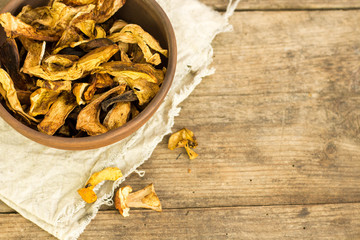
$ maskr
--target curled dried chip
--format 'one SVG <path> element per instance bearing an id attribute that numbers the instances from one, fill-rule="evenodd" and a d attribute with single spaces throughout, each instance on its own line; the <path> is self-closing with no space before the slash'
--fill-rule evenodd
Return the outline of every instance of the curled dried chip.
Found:
<path id="1" fill-rule="evenodd" d="M 13 16 L 9 13 L 3 13 L 1 14 L 0 15 L 0 23 L 3 27 L 6 33 L 7 37 L 11 38 L 15 38 L 21 36 L 23 36 L 30 39 L 41 41 L 48 41 L 52 42 L 57 41 L 60 39 L 61 34 L 60 32 L 49 29 L 50 30 L 37 30 L 32 26 L 25 23 L 18 18 L 17 18 Z"/>
<path id="2" fill-rule="evenodd" d="M 133 24 L 128 24 L 122 28 L 120 32 L 110 35 L 108 38 L 115 42 L 119 42 L 119 41 L 127 43 L 137 43 L 141 49 L 147 62 L 156 65 L 161 64 L 161 59 L 158 53 L 152 54 L 150 48 L 163 54 L 166 58 L 169 52 L 161 47 L 158 41 L 157 41 L 148 33 L 142 29 L 139 25 Z"/>
<path id="3" fill-rule="evenodd" d="M 102 63 L 108 61 L 115 53 L 119 51 L 119 50 L 116 44 L 112 45 L 98 48 L 90 52 L 81 58 L 76 62 L 74 64 L 71 68 L 64 70 L 60 69 L 59 71 L 52 71 L 48 69 L 44 68 L 44 66 L 39 66 L 32 67 L 27 70 L 27 73 L 36 76 L 45 80 L 57 81 L 58 80 L 76 80 L 85 76 Z"/>
<path id="4" fill-rule="evenodd" d="M 20 57 L 18 48 L 15 39 L 13 39 L 7 38 L 3 44 L 0 48 L 0 60 L 3 68 L 5 68 L 9 74 L 11 78 L 15 80 L 14 83 L 15 87 L 22 90 L 27 90 L 31 88 L 30 84 L 34 83 L 24 74 L 20 73 Z"/>
<path id="5" fill-rule="evenodd" d="M 59 71 L 64 69 L 69 68 L 74 65 L 74 64 L 78 59 L 79 61 L 79 57 L 75 55 L 63 55 L 59 54 L 57 55 L 51 55 L 47 57 L 43 60 L 43 65 L 48 71 L 53 72 Z"/>
<path id="6" fill-rule="evenodd" d="M 145 79 L 150 82 L 157 83 L 160 81 L 164 81 L 161 79 L 157 79 L 163 74 L 161 70 L 158 70 L 149 64 L 141 64 L 128 62 L 112 61 L 114 62 L 109 62 L 101 64 L 99 67 L 94 70 L 94 72 L 105 73 L 107 73 L 115 77 L 121 77 L 134 79 L 138 79 L 140 78 Z"/>
<path id="7" fill-rule="evenodd" d="M 85 91 L 90 85 L 89 83 L 76 83 L 75 85 L 74 83 L 73 89 L 72 91 L 76 98 L 78 105 L 82 105 L 86 104 L 86 101 L 83 100 L 83 96 Z"/>
<path id="8" fill-rule="evenodd" d="M 51 105 L 56 101 L 59 94 L 59 92 L 51 90 L 44 88 L 39 88 L 31 94 L 30 98 L 31 104 L 30 108 L 29 113 L 32 116 L 45 115 L 49 110 Z"/>
<path id="9" fill-rule="evenodd" d="M 99 119 L 100 109 L 100 103 L 112 94 L 122 89 L 124 87 L 122 86 L 118 86 L 114 88 L 113 88 L 105 93 L 104 93 L 95 99 L 86 106 L 81 110 L 78 116 L 76 128 L 77 130 L 81 130 L 86 132 L 91 136 L 93 136 L 101 134 L 107 132 L 108 130 L 105 126 L 101 124 Z"/>
<path id="10" fill-rule="evenodd" d="M 120 32 L 122 28 L 126 26 L 127 25 L 129 24 L 123 20 L 116 20 L 112 26 L 109 31 L 110 34 L 112 34 L 116 32 Z"/>
<path id="11" fill-rule="evenodd" d="M 112 78 L 107 74 L 93 74 L 95 75 L 91 75 L 91 84 L 86 90 L 83 95 L 85 101 L 90 101 L 94 96 L 97 89 L 110 87 L 114 85 L 114 82 Z"/>
<path id="12" fill-rule="evenodd" d="M 60 96 L 52 105 L 50 109 L 38 126 L 37 126 L 39 130 L 40 131 L 49 135 L 54 135 L 57 130 L 62 126 L 63 126 L 67 117 L 71 112 L 77 105 L 75 97 L 71 95 L 71 94 L 67 92 L 63 92 Z"/>
<path id="13" fill-rule="evenodd" d="M 95 29 L 95 37 L 96 39 L 101 38 L 106 38 L 106 34 L 107 35 L 105 30 L 100 26 L 96 26 Z"/>
<path id="14" fill-rule="evenodd" d="M 127 78 L 125 79 L 130 88 L 133 90 L 137 97 L 139 101 L 139 105 L 143 105 L 149 103 L 158 92 L 160 88 L 157 84 L 150 82 L 149 83 L 146 79 L 142 79 L 140 78 L 135 80 L 129 79 L 131 78 Z"/>
<path id="15" fill-rule="evenodd" d="M 104 126 L 111 130 L 118 128 L 124 125 L 128 120 L 131 110 L 131 103 L 129 102 L 122 102 L 118 103 L 109 111 L 104 120 Z"/>
<path id="16" fill-rule="evenodd" d="M 96 22 L 95 21 L 91 19 L 86 19 L 88 20 L 81 21 L 76 23 L 75 26 L 77 28 L 82 32 L 88 37 L 90 38 L 94 38 L 94 34 L 95 26 Z"/>
<path id="17" fill-rule="evenodd" d="M 94 20 L 98 23 L 103 23 L 106 21 L 111 17 L 125 4 L 126 0 L 98 0 L 97 3 L 96 8 L 94 12 Z"/>
<path id="18" fill-rule="evenodd" d="M 110 40 L 106 38 L 96 38 L 98 39 L 88 40 L 90 41 L 85 41 L 78 45 L 80 48 L 87 52 L 89 52 L 97 48 L 98 48 L 102 47 L 107 46 L 115 44 Z"/>
<path id="19" fill-rule="evenodd" d="M 101 105 L 102 109 L 106 112 L 110 106 L 116 103 L 125 102 L 132 102 L 137 100 L 138 99 L 136 95 L 133 91 L 128 91 L 126 92 L 121 94 L 117 96 L 107 100 L 103 101 Z"/>
<path id="20" fill-rule="evenodd" d="M 122 187 L 118 190 L 115 195 L 115 206 L 119 211 L 122 216 L 127 217 L 129 216 L 129 212 L 130 208 L 142 208 L 151 209 L 160 212 L 162 211 L 161 203 L 158 197 L 155 192 L 154 185 L 150 184 L 145 188 L 134 193 L 131 193 L 133 189 L 129 186 Z"/>
<path id="21" fill-rule="evenodd" d="M 41 80 L 37 80 L 37 81 L 36 85 L 41 88 L 44 88 L 49 90 L 58 91 L 71 91 L 72 87 L 71 85 L 71 81 L 51 81 Z"/>
<path id="22" fill-rule="evenodd" d="M 79 195 L 81 196 L 84 201 L 88 203 L 92 203 L 96 201 L 97 197 L 94 191 L 93 190 L 95 186 L 102 182 L 107 180 L 114 181 L 115 181 L 122 177 L 122 173 L 120 169 L 115 167 L 108 167 L 99 172 L 94 173 L 89 179 L 85 185 L 85 187 L 78 190 Z"/>
<path id="23" fill-rule="evenodd" d="M 17 96 L 17 93 L 13 82 L 11 78 L 8 74 L 4 69 L 0 68 L 0 81 L 2 89 L 1 93 L 5 99 L 10 109 L 23 117 L 28 120 L 31 120 L 35 122 L 39 121 L 26 113 L 24 111 Z"/>
<path id="24" fill-rule="evenodd" d="M 22 37 L 19 38 L 22 43 L 24 47 L 28 52 L 25 59 L 24 64 L 21 70 L 23 72 L 31 75 L 29 71 L 33 68 L 39 66 L 40 66 L 42 60 L 45 53 L 46 46 L 46 42 L 41 42 L 33 41 L 29 39 Z"/>
<path id="25" fill-rule="evenodd" d="M 176 148 L 184 147 L 189 155 L 190 159 L 195 159 L 198 155 L 190 148 L 196 148 L 198 144 L 195 137 L 193 132 L 186 128 L 184 128 L 175 133 L 170 136 L 168 144 L 168 149 L 173 150 Z"/>

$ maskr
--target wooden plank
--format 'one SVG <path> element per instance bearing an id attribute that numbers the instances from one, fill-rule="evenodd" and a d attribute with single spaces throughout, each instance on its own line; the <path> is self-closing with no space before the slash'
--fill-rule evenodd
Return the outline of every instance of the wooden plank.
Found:
<path id="1" fill-rule="evenodd" d="M 256 0 L 258 1 L 250 0 L 242 0 L 240 4 L 238 5 L 237 10 L 286 10 L 321 9 L 345 9 L 360 8 L 360 2 L 357 0 L 331 0 L 333 1 L 325 0 L 320 0 L 316 1 L 312 0 L 301 0 L 297 1 L 289 0 Z M 224 11 L 228 4 L 229 0 L 200 0 L 200 1 L 213 8 Z M 1 8 L 10 0 L 0 0 L 0 8 Z"/>
<path id="2" fill-rule="evenodd" d="M 176 118 L 174 131 L 186 126 L 194 131 L 199 141 L 199 146 L 196 150 L 201 156 L 197 159 L 190 162 L 183 150 L 170 151 L 166 149 L 166 138 L 156 149 L 151 159 L 140 168 L 148 172 L 142 181 L 136 175 L 126 182 L 138 189 L 153 181 L 165 207 L 172 208 L 288 204 L 354 202 L 360 202 L 360 128 L 358 107 L 360 103 L 359 69 L 360 55 L 360 29 L 357 25 L 360 20 L 360 11 L 331 11 L 328 12 L 237 12 L 230 22 L 234 25 L 234 32 L 221 35 L 214 40 L 215 57 L 213 66 L 217 68 L 217 73 L 205 79 L 182 105 L 183 109 L 180 116 Z M 183 154 L 177 159 L 179 152 Z"/>
<path id="3" fill-rule="evenodd" d="M 238 6 L 236 10 L 293 10 L 316 9 L 343 9 L 360 8 L 360 2 L 357 0 L 331 0 L 333 1 L 325 0 L 316 0 L 318 1 L 310 0 L 300 0 L 296 1 L 290 0 L 242 0 Z M 220 10 L 225 10 L 228 4 L 229 0 L 199 0 L 202 2 L 213 8 Z"/>
<path id="4" fill-rule="evenodd" d="M 188 160 L 183 150 L 169 151 L 166 147 L 167 136 L 156 149 L 150 160 L 142 168 L 148 172 L 142 180 L 134 174 L 126 183 L 132 185 L 136 190 L 153 181 L 165 208 L 209 207 L 255 205 L 360 202 L 360 182 L 359 113 L 357 109 L 360 101 L 359 94 L 360 29 L 356 26 L 360 19 L 360 11 L 332 11 L 328 12 L 237 12 L 230 22 L 234 25 L 234 32 L 223 34 L 214 40 L 216 74 L 205 79 L 182 105 L 183 109 L 180 116 L 175 119 L 174 131 L 186 126 L 193 130 L 197 136 L 200 144 L 196 151 L 200 154 L 199 158 L 193 161 Z"/>
<path id="5" fill-rule="evenodd" d="M 137 210 L 131 210 L 129 218 L 124 218 L 115 211 L 103 211 L 98 214 L 79 239 L 199 239 L 326 239 L 360 239 L 360 204 L 336 204 L 334 205 L 290 206 L 246 207 L 214 208 L 169 209 L 161 213 Z M 0 224 L 2 231 L 0 239 L 55 239 L 35 225 L 16 214 L 0 214 Z"/>

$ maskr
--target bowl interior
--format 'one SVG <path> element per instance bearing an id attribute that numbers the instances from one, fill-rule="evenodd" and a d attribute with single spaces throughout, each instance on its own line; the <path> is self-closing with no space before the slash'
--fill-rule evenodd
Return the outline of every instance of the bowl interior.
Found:
<path id="1" fill-rule="evenodd" d="M 6 122 L 23 135 L 41 144 L 55 148 L 69 150 L 84 150 L 102 147 L 116 142 L 128 136 L 133 133 L 144 124 L 148 121 L 151 116 L 155 113 L 163 101 L 171 85 L 175 73 L 176 63 L 176 42 L 174 33 L 171 25 L 166 15 L 159 5 L 153 0 L 128 0 L 125 4 L 114 16 L 119 19 L 125 20 L 129 23 L 134 23 L 139 25 L 157 39 L 162 47 L 168 49 L 169 53 L 168 61 L 164 63 L 167 69 L 164 81 L 158 93 L 144 110 L 135 118 L 131 120 L 123 126 L 119 128 L 97 136 L 92 136 L 80 138 L 69 138 L 54 136 L 50 136 L 30 128 L 17 120 L 0 104 L 0 115 Z M 12 0 L 0 12 L 10 12 L 13 14 L 20 12 L 23 6 L 28 5 L 35 7 L 46 5 L 49 0 L 34 0 L 30 1 L 24 0 Z M 4 42 L 6 35 L 0 26 L 0 45 Z"/>

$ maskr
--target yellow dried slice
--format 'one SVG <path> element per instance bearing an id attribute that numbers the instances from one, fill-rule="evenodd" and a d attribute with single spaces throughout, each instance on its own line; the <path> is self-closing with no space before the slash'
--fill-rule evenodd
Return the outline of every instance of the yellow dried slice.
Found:
<path id="1" fill-rule="evenodd" d="M 138 25 L 134 24 L 128 24 L 122 28 L 120 32 L 109 35 L 109 39 L 115 42 L 119 42 L 119 41 L 127 43 L 137 43 L 141 49 L 147 62 L 152 64 L 157 65 L 161 63 L 161 59 L 158 53 L 153 54 L 150 49 L 150 48 L 162 54 L 166 57 L 168 56 L 168 51 L 162 48 L 161 47 L 158 41 L 145 31 Z"/>
<path id="2" fill-rule="evenodd" d="M 95 29 L 95 38 L 97 39 L 102 38 L 106 38 L 106 34 L 107 35 L 105 30 L 101 27 L 100 26 L 96 26 Z"/>
<path id="3" fill-rule="evenodd" d="M 159 86 L 157 84 L 150 82 L 145 79 L 139 79 L 133 80 L 127 77 L 126 81 L 131 89 L 132 89 L 138 98 L 139 102 L 139 105 L 143 105 L 151 101 L 155 95 L 156 95 L 159 90 Z"/>
<path id="4" fill-rule="evenodd" d="M 55 91 L 44 88 L 39 88 L 31 94 L 30 98 L 31 104 L 29 111 L 29 114 L 32 116 L 45 115 L 49 110 L 51 105 L 56 101 L 58 96 L 60 93 Z"/>
<path id="5" fill-rule="evenodd" d="M 100 65 L 100 66 L 93 71 L 101 73 L 107 73 L 113 76 L 118 77 L 122 77 L 134 79 L 138 79 L 140 78 L 145 79 L 150 82 L 157 83 L 163 80 L 163 75 L 162 77 L 160 76 L 162 71 L 160 70 L 155 69 L 154 67 L 149 64 L 140 64 L 128 62 L 112 61 L 114 62 L 108 62 Z M 162 78 L 162 79 L 158 79 L 159 77 Z"/>
<path id="6" fill-rule="evenodd" d="M 95 8 L 94 15 L 95 15 L 94 20 L 98 23 L 103 23 L 109 19 L 111 17 L 125 4 L 126 0 L 98 0 L 97 3 L 96 10 Z"/>
<path id="7" fill-rule="evenodd" d="M 39 121 L 26 113 L 24 111 L 21 105 L 17 96 L 17 93 L 12 80 L 8 74 L 4 69 L 0 68 L 0 80 L 1 86 L 3 91 L 0 91 L 3 96 L 5 99 L 10 109 L 23 117 L 28 120 L 29 119 L 35 122 Z"/>
<path id="8" fill-rule="evenodd" d="M 175 150 L 173 149 L 183 147 L 185 148 L 190 159 L 194 159 L 199 155 L 190 148 L 196 148 L 198 144 L 195 137 L 193 132 L 190 130 L 186 128 L 184 128 L 175 133 L 170 136 L 168 144 L 168 148 L 171 150 Z"/>
<path id="9" fill-rule="evenodd" d="M 57 130 L 62 126 L 63 126 L 67 117 L 77 105 L 76 100 L 71 94 L 67 92 L 63 92 L 60 96 L 52 105 L 50 109 L 38 126 L 37 126 L 39 130 L 40 131 L 49 135 L 54 135 Z"/>
<path id="10" fill-rule="evenodd" d="M 116 20 L 113 24 L 109 31 L 110 34 L 117 33 L 115 32 L 120 32 L 122 28 L 126 26 L 128 23 L 123 20 Z"/>
<path id="11" fill-rule="evenodd" d="M 72 91 L 76 98 L 78 105 L 82 105 L 86 104 L 86 101 L 83 100 L 84 97 L 83 97 L 85 90 L 91 85 L 88 83 L 75 83 Z"/>
<path id="12" fill-rule="evenodd" d="M 120 169 L 115 167 L 108 167 L 99 172 L 94 173 L 89 179 L 85 185 L 85 187 L 78 190 L 79 195 L 81 196 L 84 201 L 88 203 L 92 203 L 96 201 L 97 200 L 97 196 L 93 190 L 95 186 L 102 182 L 107 180 L 110 181 L 115 181 L 122 177 L 122 173 Z"/>
<path id="13" fill-rule="evenodd" d="M 129 102 L 121 102 L 116 104 L 115 105 L 110 111 L 109 111 L 104 120 L 104 126 L 105 126 L 110 130 L 118 128 L 124 125 L 127 121 L 129 117 L 131 110 L 131 103 Z"/>
<path id="14" fill-rule="evenodd" d="M 30 39 L 23 37 L 19 38 L 24 47 L 28 52 L 25 59 L 24 64 L 21 70 L 23 72 L 29 74 L 29 69 L 40 65 L 42 60 L 45 53 L 46 43 L 45 41 L 43 42 L 34 41 Z"/>
<path id="15" fill-rule="evenodd" d="M 30 74 L 43 79 L 46 80 L 56 81 L 61 80 L 76 80 L 85 76 L 92 70 L 99 66 L 101 63 L 106 62 L 119 50 L 116 44 L 112 45 L 98 48 L 90 52 L 81 58 L 76 62 L 74 64 L 71 68 L 64 70 L 60 69 L 59 71 L 51 71 L 47 69 L 42 66 L 37 66 L 30 68 L 26 71 Z"/>
<path id="16" fill-rule="evenodd" d="M 64 3 L 70 5 L 83 5 L 92 4 L 96 3 L 97 0 L 63 0 Z"/>
<path id="17" fill-rule="evenodd" d="M 52 42 L 60 40 L 61 32 L 55 31 L 50 29 L 48 30 L 37 30 L 32 26 L 11 15 L 9 12 L 0 14 L 0 23 L 3 27 L 6 33 L 7 37 L 11 38 L 15 38 L 21 36 L 23 36 L 30 39 L 41 41 L 47 41 Z"/>
<path id="18" fill-rule="evenodd" d="M 82 21 L 75 24 L 75 27 L 79 29 L 82 32 L 88 37 L 90 38 L 94 38 L 94 34 L 95 26 L 96 22 L 95 21 L 91 19 L 87 19 L 87 20 Z"/>
<path id="19" fill-rule="evenodd" d="M 80 112 L 78 116 L 76 128 L 78 130 L 86 131 L 90 136 L 93 136 L 101 134 L 107 132 L 108 130 L 105 126 L 100 123 L 99 119 L 100 109 L 100 103 L 112 94 L 122 89 L 124 87 L 122 86 L 118 86 L 104 93 L 95 99 L 86 106 Z"/>

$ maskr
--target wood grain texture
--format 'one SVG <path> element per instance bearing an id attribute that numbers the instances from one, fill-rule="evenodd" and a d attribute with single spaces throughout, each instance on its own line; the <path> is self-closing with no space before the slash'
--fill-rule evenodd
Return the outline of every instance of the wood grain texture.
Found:
<path id="1" fill-rule="evenodd" d="M 237 10 L 293 10 L 316 9 L 343 9 L 360 8 L 360 2 L 357 0 L 316 0 L 318 1 L 310 0 L 300 0 L 296 1 L 292 0 L 241 0 L 240 4 L 238 5 Z M 220 10 L 225 10 L 228 4 L 229 0 L 199 0 L 202 2 L 215 9 Z"/>
<path id="2" fill-rule="evenodd" d="M 99 213 L 79 239 L 85 240 L 90 239 L 206 239 L 324 239 L 360 239 L 360 204 L 337 204 L 335 205 L 288 206 L 248 207 L 210 208 L 169 209 L 161 213 L 147 211 L 135 210 L 130 212 L 130 217 L 124 218 L 115 211 L 103 211 Z M 32 223 L 24 219 L 17 214 L 0 215 L 0 224 L 2 231 L 0 239 L 55 239 Z"/>
<path id="3" fill-rule="evenodd" d="M 165 210 L 162 214 L 145 211 L 133 211 L 130 218 L 122 219 L 115 211 L 101 211 L 84 233 L 81 239 L 151 239 L 157 237 L 180 239 L 188 238 L 205 239 L 240 238 L 291 239 L 295 238 L 316 239 L 360 239 L 359 212 L 360 192 L 360 113 L 358 108 L 360 101 L 360 11 L 310 11 L 236 12 L 231 21 L 234 27 L 234 32 L 219 35 L 213 42 L 215 56 L 213 66 L 217 68 L 217 73 L 205 79 L 182 105 L 182 111 L 175 121 L 174 131 L 186 127 L 194 131 L 199 141 L 199 146 L 196 150 L 200 155 L 197 160 L 190 161 L 183 150 L 167 150 L 167 136 L 157 148 L 150 159 L 140 168 L 148 173 L 142 179 L 134 174 L 125 182 L 137 190 L 153 182 Z M 49 235 L 17 214 L 0 214 L 0 239 L 52 239 Z M 9 212 L 8 208 L 0 204 L 0 212 Z"/>

